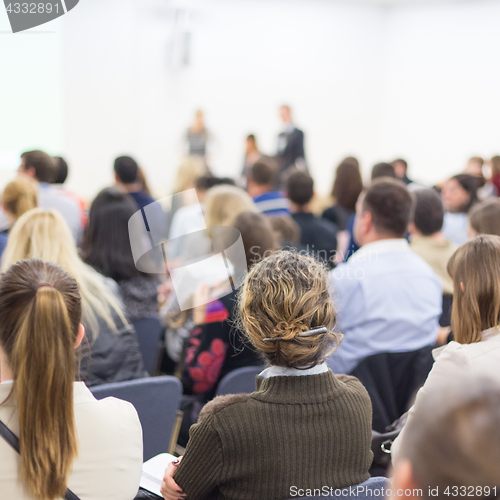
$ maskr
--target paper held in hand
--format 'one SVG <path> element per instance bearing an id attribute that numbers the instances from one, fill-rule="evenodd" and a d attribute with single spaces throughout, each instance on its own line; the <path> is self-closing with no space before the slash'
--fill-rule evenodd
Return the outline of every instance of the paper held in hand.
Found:
<path id="1" fill-rule="evenodd" d="M 161 497 L 161 493 L 160 490 L 165 471 L 170 462 L 176 460 L 176 457 L 168 453 L 164 453 L 156 456 L 147 461 L 143 465 L 140 486 L 142 488 Z"/>

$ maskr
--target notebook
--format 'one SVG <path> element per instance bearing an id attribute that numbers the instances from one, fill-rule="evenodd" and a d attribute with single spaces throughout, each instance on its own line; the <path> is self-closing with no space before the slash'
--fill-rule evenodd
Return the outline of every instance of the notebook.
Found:
<path id="1" fill-rule="evenodd" d="M 177 459 L 175 456 L 167 453 L 162 453 L 150 459 L 143 464 L 140 487 L 148 491 L 157 495 L 161 498 L 161 486 L 165 471 L 169 463 Z"/>

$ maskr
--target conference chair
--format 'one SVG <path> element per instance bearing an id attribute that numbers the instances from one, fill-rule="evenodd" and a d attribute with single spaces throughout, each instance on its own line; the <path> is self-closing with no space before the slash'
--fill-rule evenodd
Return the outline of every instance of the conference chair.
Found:
<path id="1" fill-rule="evenodd" d="M 217 388 L 216 395 L 219 396 L 230 394 L 251 393 L 256 390 L 256 376 L 265 368 L 262 366 L 248 366 L 240 368 L 234 370 L 225 375 L 219 383 Z"/>
<path id="2" fill-rule="evenodd" d="M 153 317 L 147 318 L 132 319 L 131 322 L 136 330 L 139 346 L 142 354 L 144 366 L 150 375 L 153 376 L 157 374 L 161 339 L 162 333 L 162 328 L 160 320 L 158 317 Z"/>
<path id="3" fill-rule="evenodd" d="M 143 438 L 144 460 L 145 461 L 161 453 L 174 451 L 182 419 L 182 414 L 179 409 L 182 392 L 182 384 L 177 378 L 170 376 L 147 378 L 130 381 L 101 385 L 89 388 L 98 400 L 108 397 L 113 397 L 130 402 L 136 408 L 143 430 Z"/>

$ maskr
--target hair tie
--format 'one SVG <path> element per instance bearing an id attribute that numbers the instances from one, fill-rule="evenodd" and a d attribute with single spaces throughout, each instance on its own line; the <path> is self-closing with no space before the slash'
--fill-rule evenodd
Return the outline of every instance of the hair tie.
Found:
<path id="1" fill-rule="evenodd" d="M 38 288 L 46 287 L 55 288 L 50 284 L 45 282 L 38 284 Z"/>
<path id="2" fill-rule="evenodd" d="M 319 334 L 325 334 L 329 331 L 328 330 L 325 326 L 320 326 L 304 332 L 300 332 L 299 336 L 304 337 L 306 337 Z M 266 341 L 285 340 L 282 338 L 284 337 L 276 337 L 272 338 L 266 338 L 262 340 Z"/>

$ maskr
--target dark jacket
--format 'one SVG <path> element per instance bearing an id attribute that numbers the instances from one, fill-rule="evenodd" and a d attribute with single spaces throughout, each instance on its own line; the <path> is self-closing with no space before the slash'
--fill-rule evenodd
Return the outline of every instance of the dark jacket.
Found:
<path id="1" fill-rule="evenodd" d="M 300 244 L 308 253 L 316 258 L 325 262 L 332 268 L 336 250 L 337 250 L 337 227 L 329 221 L 318 217 L 311 213 L 300 212 L 292 214 L 293 219 L 297 222 L 301 230 L 301 237 Z"/>
<path id="2" fill-rule="evenodd" d="M 339 205 L 335 205 L 328 208 L 322 213 L 322 218 L 328 220 L 336 225 L 339 231 L 344 231 L 347 229 L 349 220 L 351 216 L 353 216 L 355 212 L 347 209 Z"/>
<path id="3" fill-rule="evenodd" d="M 289 133 L 283 132 L 280 134 L 280 138 L 286 136 L 286 145 L 283 151 L 278 155 L 282 161 L 281 166 L 281 171 L 285 170 L 289 167 L 295 164 L 298 159 L 305 159 L 304 142 L 304 133 L 299 129 L 295 128 Z"/>

